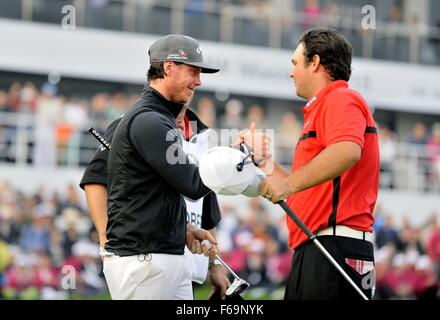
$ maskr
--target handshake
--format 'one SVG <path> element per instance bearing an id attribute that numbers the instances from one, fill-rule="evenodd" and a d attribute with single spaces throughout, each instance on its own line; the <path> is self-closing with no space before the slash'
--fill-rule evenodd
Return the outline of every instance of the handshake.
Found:
<path id="1" fill-rule="evenodd" d="M 260 183 L 263 181 L 269 166 L 268 160 L 273 156 L 268 152 L 271 140 L 267 135 L 255 130 L 255 123 L 252 123 L 249 129 L 241 131 L 237 141 L 230 147 L 215 147 L 210 149 L 202 155 L 199 164 L 199 170 L 201 178 L 204 184 L 216 193 L 223 195 L 235 195 L 242 194 L 249 197 L 256 197 L 260 195 L 259 190 Z M 260 169 L 261 166 L 264 170 Z"/>

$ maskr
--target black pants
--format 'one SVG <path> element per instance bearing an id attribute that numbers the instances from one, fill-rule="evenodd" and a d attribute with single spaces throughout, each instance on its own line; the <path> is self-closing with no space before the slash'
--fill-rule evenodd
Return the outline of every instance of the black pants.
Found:
<path id="1" fill-rule="evenodd" d="M 363 299 L 359 294 L 320 251 L 313 242 L 309 240 L 298 247 L 295 251 L 292 261 L 292 265 L 287 284 L 285 294 L 285 300 L 358 300 Z M 356 270 L 346 263 L 346 258 L 374 262 L 374 252 L 372 242 L 345 237 L 333 236 L 321 236 L 317 238 L 321 243 L 344 270 L 348 275 L 366 295 L 370 300 L 372 297 L 373 288 L 375 284 L 374 271 L 371 271 L 364 274 L 359 274 Z"/>

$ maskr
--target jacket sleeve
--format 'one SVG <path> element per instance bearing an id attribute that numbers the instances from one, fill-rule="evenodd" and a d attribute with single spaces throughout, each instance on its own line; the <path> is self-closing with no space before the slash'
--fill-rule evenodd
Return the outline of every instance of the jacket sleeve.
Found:
<path id="1" fill-rule="evenodd" d="M 163 115 L 155 112 L 146 112 L 140 114 L 134 118 L 130 128 L 130 139 L 134 147 L 139 154 L 163 179 L 184 196 L 188 197 L 195 200 L 200 198 L 207 194 L 211 190 L 202 183 L 199 173 L 198 167 L 191 163 L 183 150 L 178 128 L 174 126 L 170 120 Z"/>
<path id="2" fill-rule="evenodd" d="M 213 192 L 209 192 L 203 199 L 203 212 L 201 220 L 201 227 L 207 230 L 215 228 L 219 223 L 221 219 L 221 215 L 220 210 L 218 203 L 216 194 Z"/>

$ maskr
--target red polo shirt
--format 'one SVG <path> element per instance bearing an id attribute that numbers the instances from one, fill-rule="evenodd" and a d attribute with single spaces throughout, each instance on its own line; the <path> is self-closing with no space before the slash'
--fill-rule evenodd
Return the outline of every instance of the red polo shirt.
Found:
<path id="1" fill-rule="evenodd" d="M 292 171 L 299 169 L 310 161 L 329 145 L 342 141 L 352 141 L 360 145 L 362 149 L 361 159 L 351 168 L 339 177 L 293 195 L 287 199 L 287 203 L 313 233 L 333 225 L 342 225 L 363 231 L 372 231 L 372 226 L 374 222 L 373 211 L 377 199 L 379 178 L 379 155 L 377 131 L 373 117 L 366 103 L 359 93 L 348 88 L 347 81 L 335 81 L 320 91 L 302 110 L 304 114 L 304 126 L 302 130 L 300 139 L 297 145 L 292 166 Z M 287 223 L 289 231 L 289 245 L 293 250 L 308 238 L 288 216 Z"/>

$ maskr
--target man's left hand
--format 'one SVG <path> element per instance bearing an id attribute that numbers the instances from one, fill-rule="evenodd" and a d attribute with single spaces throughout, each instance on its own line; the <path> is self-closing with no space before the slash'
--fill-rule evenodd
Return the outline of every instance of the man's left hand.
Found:
<path id="1" fill-rule="evenodd" d="M 213 264 L 209 270 L 209 279 L 211 283 L 211 287 L 212 289 L 208 299 L 217 291 L 220 290 L 220 295 L 223 300 L 226 298 L 226 291 L 227 289 L 231 284 L 227 276 L 226 271 L 223 267 L 224 266 L 220 265 Z"/>

